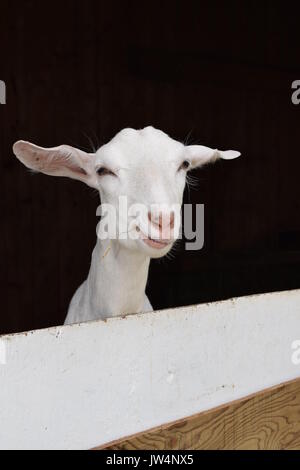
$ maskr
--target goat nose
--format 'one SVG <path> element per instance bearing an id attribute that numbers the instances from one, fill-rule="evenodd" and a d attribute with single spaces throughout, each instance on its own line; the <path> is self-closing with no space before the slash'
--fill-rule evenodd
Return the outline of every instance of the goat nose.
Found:
<path id="1" fill-rule="evenodd" d="M 169 213 L 165 213 L 161 212 L 154 214 L 150 211 L 148 213 L 148 218 L 151 223 L 158 226 L 161 231 L 165 226 L 165 228 L 170 227 L 172 230 L 174 227 L 175 215 L 173 211 Z"/>

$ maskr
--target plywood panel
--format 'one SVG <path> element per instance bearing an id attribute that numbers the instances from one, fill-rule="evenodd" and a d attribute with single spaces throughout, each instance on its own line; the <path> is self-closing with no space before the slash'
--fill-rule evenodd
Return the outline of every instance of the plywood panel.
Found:
<path id="1" fill-rule="evenodd" d="M 218 409 L 198 415 L 161 429 L 139 435 L 107 447 L 106 450 L 136 450 L 140 449 L 163 450 L 274 450 L 282 449 L 300 450 L 300 379 L 254 395 L 248 398 Z"/>

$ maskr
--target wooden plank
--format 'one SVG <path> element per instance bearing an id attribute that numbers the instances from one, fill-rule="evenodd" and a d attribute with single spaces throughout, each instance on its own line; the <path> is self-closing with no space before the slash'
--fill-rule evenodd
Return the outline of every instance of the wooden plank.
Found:
<path id="1" fill-rule="evenodd" d="M 278 449 L 300 450 L 300 379 L 257 394 L 228 405 L 198 415 L 164 427 L 123 440 L 105 448 L 107 450 L 138 450 L 142 449 L 161 450 L 264 450 Z"/>

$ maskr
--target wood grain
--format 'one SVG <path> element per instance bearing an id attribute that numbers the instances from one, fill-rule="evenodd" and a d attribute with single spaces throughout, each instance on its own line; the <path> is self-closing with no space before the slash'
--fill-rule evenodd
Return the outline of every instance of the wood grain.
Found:
<path id="1" fill-rule="evenodd" d="M 272 389 L 253 396 L 182 421 L 158 430 L 142 434 L 107 447 L 106 450 L 137 450 L 141 449 L 162 450 L 263 450 L 279 449 L 294 450 L 300 449 L 300 379 L 288 384 L 284 384 Z"/>

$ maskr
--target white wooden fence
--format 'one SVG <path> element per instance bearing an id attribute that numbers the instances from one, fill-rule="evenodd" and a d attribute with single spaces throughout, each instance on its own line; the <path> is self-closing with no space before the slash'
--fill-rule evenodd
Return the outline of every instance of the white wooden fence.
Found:
<path id="1" fill-rule="evenodd" d="M 136 315 L 77 325 L 53 328 L 0 337 L 0 449 L 88 449 L 198 413 L 287 381 L 300 377 L 300 366 L 295 359 L 295 341 L 300 340 L 300 290 L 245 297 L 219 302 Z"/>

